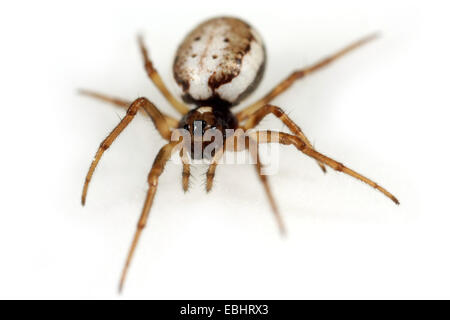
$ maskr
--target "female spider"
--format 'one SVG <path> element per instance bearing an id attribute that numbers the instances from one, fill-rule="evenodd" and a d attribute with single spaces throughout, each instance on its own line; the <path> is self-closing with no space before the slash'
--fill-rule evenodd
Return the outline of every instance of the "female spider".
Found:
<path id="1" fill-rule="evenodd" d="M 148 191 L 137 227 L 122 273 L 118 290 L 122 289 L 129 265 L 140 236 L 147 222 L 158 184 L 158 180 L 173 152 L 184 146 L 179 153 L 183 160 L 182 179 L 183 190 L 187 191 L 190 174 L 190 158 L 198 158 L 193 153 L 185 152 L 186 143 L 179 139 L 171 139 L 173 133 L 178 130 L 186 129 L 192 141 L 202 137 L 207 129 L 218 130 L 225 139 L 220 151 L 212 154 L 207 174 L 206 191 L 211 190 L 217 165 L 224 151 L 232 151 L 248 149 L 250 143 L 276 143 L 295 146 L 298 150 L 316 160 L 321 169 L 326 172 L 325 165 L 344 173 L 364 182 L 383 193 L 398 205 L 398 200 L 388 191 L 369 179 L 315 150 L 300 128 L 279 107 L 269 104 L 275 98 L 290 87 L 294 82 L 328 65 L 335 60 L 356 48 L 374 39 L 377 35 L 371 35 L 353 43 L 323 60 L 291 74 L 261 99 L 235 114 L 230 110 L 256 88 L 260 81 L 264 72 L 266 59 L 265 48 L 261 38 L 251 26 L 240 19 L 229 17 L 221 17 L 211 19 L 199 25 L 188 34 L 177 50 L 173 68 L 174 78 L 183 90 L 183 103 L 175 98 L 168 90 L 151 62 L 141 37 L 138 39 L 144 62 L 146 72 L 155 85 L 168 101 L 182 116 L 181 121 L 162 113 L 148 98 L 141 97 L 131 102 L 114 98 L 90 91 L 82 90 L 83 94 L 127 108 L 126 115 L 100 145 L 88 171 L 82 193 L 82 202 L 84 206 L 90 180 L 97 165 L 104 152 L 132 120 L 138 111 L 142 110 L 146 112 L 163 138 L 168 141 L 159 151 L 148 176 Z M 245 137 L 244 142 L 229 150 L 227 140 L 236 138 L 236 134 L 226 136 L 226 131 L 231 129 L 247 131 L 258 125 L 263 118 L 272 113 L 287 126 L 292 134 L 270 131 L 255 131 Z M 262 183 L 281 232 L 284 233 L 284 226 L 268 184 L 267 177 L 260 172 L 261 164 L 257 153 L 254 166 Z M 195 108 L 190 110 L 187 104 L 195 104 Z M 205 149 L 207 144 L 200 145 Z"/>

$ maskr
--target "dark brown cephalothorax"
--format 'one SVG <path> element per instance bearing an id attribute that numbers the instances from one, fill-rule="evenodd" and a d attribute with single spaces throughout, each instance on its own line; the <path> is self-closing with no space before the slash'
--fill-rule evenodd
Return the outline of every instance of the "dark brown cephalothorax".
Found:
<path id="1" fill-rule="evenodd" d="M 202 152 L 211 146 L 209 140 L 204 139 L 212 132 L 223 138 L 219 150 L 211 154 L 209 167 L 206 176 L 206 190 L 211 191 L 216 168 L 226 146 L 227 130 L 231 129 L 246 133 L 242 148 L 247 149 L 250 144 L 276 143 L 293 146 L 306 155 L 316 160 L 321 169 L 325 172 L 325 166 L 353 177 L 378 190 L 398 205 L 398 200 L 388 191 L 371 180 L 317 151 L 309 141 L 298 125 L 284 113 L 282 109 L 269 103 L 300 79 L 324 67 L 354 49 L 374 39 L 377 35 L 371 35 L 353 43 L 330 56 L 314 64 L 293 72 L 263 97 L 252 104 L 243 108 L 240 112 L 232 113 L 229 107 L 236 104 L 257 85 L 263 73 L 265 62 L 265 50 L 261 39 L 254 29 L 241 20 L 229 17 L 221 17 L 206 21 L 190 32 L 178 49 L 174 64 L 174 77 L 183 90 L 185 102 L 194 103 L 197 107 L 193 109 L 173 96 L 167 88 L 154 67 L 141 38 L 139 42 L 147 74 L 166 99 L 182 115 L 180 120 L 163 113 L 147 98 L 141 97 L 132 102 L 85 90 L 81 92 L 92 97 L 127 108 L 126 115 L 100 145 L 88 171 L 82 193 L 82 204 L 85 204 L 89 184 L 95 169 L 103 154 L 133 119 L 139 111 L 143 111 L 150 117 L 159 133 L 167 142 L 158 153 L 148 176 L 148 191 L 137 227 L 122 273 L 119 286 L 120 291 L 125 281 L 127 271 L 142 231 L 146 225 L 157 188 L 159 177 L 162 173 L 167 162 L 175 151 L 183 159 L 182 186 L 185 192 L 189 186 L 191 158 L 204 158 L 203 152 L 199 155 L 185 152 L 182 139 L 174 138 L 174 134 L 184 131 L 191 140 L 191 147 L 198 141 Z M 258 153 L 251 153 L 255 160 L 255 168 L 265 191 L 281 232 L 286 231 L 269 186 L 267 177 L 261 173 L 262 166 Z M 263 118 L 271 114 L 280 119 L 289 130 L 291 134 L 267 130 L 248 132 L 257 126 Z M 236 151 L 239 147 L 230 150 Z"/>
<path id="2" fill-rule="evenodd" d="M 190 139 L 186 139 L 184 142 L 188 141 L 188 145 L 185 145 L 185 149 L 189 150 L 192 159 L 210 159 L 215 155 L 217 147 L 222 147 L 227 136 L 231 136 L 238 126 L 238 122 L 234 114 L 226 107 L 219 105 L 213 106 L 200 106 L 190 111 L 182 117 L 179 123 L 178 128 L 186 131 L 189 135 Z"/>

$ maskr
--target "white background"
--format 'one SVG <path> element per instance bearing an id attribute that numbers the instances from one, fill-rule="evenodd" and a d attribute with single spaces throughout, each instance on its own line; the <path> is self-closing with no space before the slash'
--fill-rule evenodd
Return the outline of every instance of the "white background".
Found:
<path id="1" fill-rule="evenodd" d="M 0 298 L 319 298 L 449 298 L 450 276 L 450 212 L 448 202 L 448 158 L 449 86 L 448 5 L 443 1 L 271 1 L 258 4 L 254 1 L 27 1 L 3 2 L 0 9 L 0 83 L 1 119 Z M 281 238 L 259 181 L 250 165 L 218 167 L 213 193 L 204 193 L 204 167 L 196 168 L 191 190 L 185 195 L 181 190 L 181 168 L 171 162 L 162 176 L 151 215 L 132 264 L 123 295 L 117 295 L 118 280 L 147 188 L 146 177 L 156 152 L 164 144 L 150 120 L 140 114 L 104 156 L 94 176 L 85 208 L 79 204 L 83 179 L 98 145 L 125 113 L 121 109 L 76 95 L 77 88 L 88 88 L 130 99 L 145 95 L 166 112 L 177 115 L 145 76 L 136 42 L 137 32 L 143 32 L 155 65 L 170 89 L 179 94 L 171 72 L 174 50 L 187 32 L 203 19 L 223 14 L 238 15 L 256 27 L 265 39 L 268 55 L 266 74 L 260 87 L 244 104 L 256 100 L 290 72 L 308 64 L 373 31 L 381 31 L 383 37 L 299 83 L 275 100 L 303 129 L 318 149 L 377 181 L 401 199 L 398 207 L 378 192 L 349 177 L 331 170 L 324 176 L 314 162 L 290 147 L 282 148 L 279 173 L 269 178 L 289 231 L 288 239 Z M 271 116 L 260 127 L 287 129 Z"/>

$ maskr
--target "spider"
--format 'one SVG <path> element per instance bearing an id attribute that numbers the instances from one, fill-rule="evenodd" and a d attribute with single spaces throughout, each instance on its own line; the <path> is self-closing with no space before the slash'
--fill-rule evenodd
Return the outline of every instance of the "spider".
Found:
<path id="1" fill-rule="evenodd" d="M 257 87 L 264 73 L 266 58 L 265 48 L 261 38 L 254 28 L 242 20 L 231 17 L 219 17 L 205 21 L 190 32 L 181 43 L 176 53 L 173 68 L 174 78 L 183 91 L 182 102 L 170 93 L 153 65 L 140 35 L 138 40 L 146 72 L 154 84 L 168 101 L 182 116 L 180 120 L 163 113 L 147 98 L 141 97 L 132 102 L 81 89 L 82 94 L 126 108 L 126 114 L 100 145 L 87 173 L 82 193 L 82 205 L 85 204 L 89 183 L 96 168 L 103 154 L 133 119 L 138 111 L 143 111 L 150 117 L 159 133 L 167 142 L 158 152 L 148 176 L 148 190 L 144 204 L 119 282 L 119 292 L 122 290 L 131 260 L 141 234 L 146 225 L 158 185 L 158 180 L 172 154 L 181 150 L 179 154 L 182 159 L 182 188 L 187 192 L 190 175 L 190 159 L 206 156 L 187 152 L 185 147 L 192 147 L 197 140 L 205 135 L 205 130 L 210 129 L 220 133 L 224 139 L 220 149 L 209 156 L 209 165 L 206 175 L 206 192 L 211 191 L 217 165 L 225 151 L 248 150 L 251 143 L 259 144 L 276 143 L 293 146 L 308 156 L 316 160 L 322 171 L 326 172 L 325 165 L 353 177 L 380 191 L 398 205 L 398 200 L 384 188 L 369 179 L 316 150 L 302 131 L 280 107 L 270 104 L 271 101 L 289 88 L 297 81 L 321 69 L 344 55 L 376 38 L 376 34 L 369 35 L 355 42 L 326 58 L 314 64 L 293 72 L 259 100 L 236 113 L 231 112 L 232 107 L 237 105 Z M 245 136 L 244 142 L 229 148 L 227 142 L 236 138 L 236 134 L 225 134 L 231 129 L 242 132 L 254 128 L 269 114 L 273 114 L 287 126 L 291 134 L 269 130 L 252 132 Z M 285 228 L 270 189 L 267 177 L 261 173 L 262 164 L 256 152 L 254 164 L 267 196 L 281 233 L 285 234 Z M 172 138 L 174 131 L 185 130 L 191 143 Z M 200 149 L 205 150 L 208 144 L 202 143 Z M 195 104 L 195 109 L 189 109 L 188 104 Z"/>

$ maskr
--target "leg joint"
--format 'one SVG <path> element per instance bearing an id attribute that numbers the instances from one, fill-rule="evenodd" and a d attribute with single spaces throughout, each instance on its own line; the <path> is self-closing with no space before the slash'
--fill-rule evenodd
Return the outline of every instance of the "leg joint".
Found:
<path id="1" fill-rule="evenodd" d="M 141 98 L 136 99 L 127 111 L 127 114 L 133 116 L 137 114 L 139 108 L 143 105 L 149 101 L 144 97 L 139 97 Z"/>
<path id="2" fill-rule="evenodd" d="M 297 70 L 299 71 L 295 71 L 292 75 L 292 78 L 295 80 L 299 79 L 305 76 L 305 71 L 303 70 Z"/>
<path id="3" fill-rule="evenodd" d="M 274 114 L 275 116 L 280 117 L 286 113 L 280 108 L 280 107 L 269 104 L 265 106 L 264 109 L 265 112 L 269 113 L 269 112 Z"/>
<path id="4" fill-rule="evenodd" d="M 155 74 L 156 73 L 156 69 L 154 67 L 152 62 L 148 60 L 146 60 L 145 65 L 145 69 L 146 69 L 149 76 L 151 76 Z"/>
<path id="5" fill-rule="evenodd" d="M 103 141 L 100 145 L 100 149 L 105 150 L 106 150 L 110 147 L 110 143 L 107 141 Z"/>
<path id="6" fill-rule="evenodd" d="M 137 225 L 137 229 L 141 230 L 145 228 L 146 224 L 146 222 L 143 222 L 139 221 Z"/>
<path id="7" fill-rule="evenodd" d="M 148 183 L 150 187 L 152 187 L 156 188 L 158 185 L 158 177 L 153 175 L 150 175 L 148 178 Z"/>
<path id="8" fill-rule="evenodd" d="M 338 162 L 336 165 L 335 170 L 339 172 L 342 172 L 344 168 L 344 165 L 343 164 Z"/>

